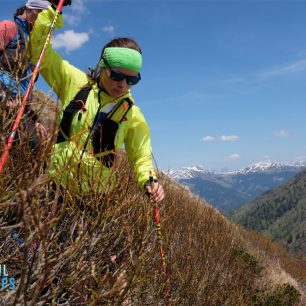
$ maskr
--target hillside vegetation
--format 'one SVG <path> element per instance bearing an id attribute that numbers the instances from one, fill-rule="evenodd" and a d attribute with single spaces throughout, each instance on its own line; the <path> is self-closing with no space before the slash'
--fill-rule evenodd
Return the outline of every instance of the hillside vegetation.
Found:
<path id="1" fill-rule="evenodd" d="M 290 253 L 297 255 L 301 253 L 306 255 L 306 170 L 295 176 L 286 183 L 277 188 L 265 193 L 245 206 L 231 213 L 229 218 L 251 229 L 255 230 L 264 234 L 276 241 L 286 248 Z"/>
<path id="2" fill-rule="evenodd" d="M 166 274 L 162 273 L 158 242 L 152 214 L 153 208 L 147 198 L 137 187 L 124 155 L 120 153 L 116 159 L 113 176 L 116 180 L 113 190 L 109 188 L 104 194 L 84 194 L 80 192 L 78 180 L 68 189 L 52 184 L 48 172 L 52 140 L 51 136 L 38 158 L 34 158 L 25 139 L 14 146 L 11 157 L 0 177 L 0 249 L 0 264 L 6 264 L 9 274 L 16 279 L 17 290 L 3 289 L 0 293 L 0 302 L 5 305 L 108 305 L 165 305 L 165 287 L 170 290 L 172 305 L 304 305 L 306 279 L 305 262 L 303 258 L 297 260 L 290 257 L 279 247 L 269 240 L 253 232 L 247 231 L 224 218 L 218 211 L 187 190 L 163 176 L 160 178 L 168 195 L 160 206 L 163 246 L 166 257 Z M 1 134 L 0 150 L 2 152 L 7 131 Z M 36 98 L 43 105 L 48 102 L 40 93 Z M 24 242 L 16 241 L 12 235 L 13 229 Z M 99 182 L 92 181 L 93 186 Z"/>

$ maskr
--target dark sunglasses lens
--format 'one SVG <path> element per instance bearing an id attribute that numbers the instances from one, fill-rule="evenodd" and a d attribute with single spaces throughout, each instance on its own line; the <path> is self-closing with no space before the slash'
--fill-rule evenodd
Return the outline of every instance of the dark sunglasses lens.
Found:
<path id="1" fill-rule="evenodd" d="M 139 73 L 137 76 L 128 76 L 118 71 L 111 69 L 110 68 L 111 72 L 110 77 L 113 81 L 121 81 L 125 78 L 128 85 L 133 85 L 137 84 L 140 81 L 141 77 Z"/>
<path id="2" fill-rule="evenodd" d="M 126 76 L 122 73 L 118 71 L 112 70 L 111 68 L 111 73 L 110 78 L 115 81 L 122 81 L 125 77 Z"/>
<path id="3" fill-rule="evenodd" d="M 138 76 L 126 76 L 126 81 L 128 85 L 135 85 L 139 82 L 141 78 L 140 74 L 136 75 Z"/>

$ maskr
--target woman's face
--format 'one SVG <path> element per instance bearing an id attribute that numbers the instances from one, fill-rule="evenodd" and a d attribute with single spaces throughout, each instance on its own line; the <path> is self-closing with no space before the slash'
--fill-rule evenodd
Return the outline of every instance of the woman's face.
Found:
<path id="1" fill-rule="evenodd" d="M 32 26 L 33 26 L 38 16 L 38 14 L 43 10 L 35 9 L 26 9 L 24 13 L 23 13 L 21 17 L 22 17 L 28 21 L 31 25 Z"/>
<path id="2" fill-rule="evenodd" d="M 108 94 L 115 99 L 120 97 L 126 93 L 133 86 L 127 84 L 126 79 L 124 79 L 120 81 L 115 81 L 110 78 L 111 71 L 110 68 L 103 68 L 101 69 L 100 80 L 100 86 L 105 89 Z M 127 76 L 137 76 L 138 74 L 137 72 L 123 68 L 113 68 L 113 70 L 115 70 L 124 74 Z"/>

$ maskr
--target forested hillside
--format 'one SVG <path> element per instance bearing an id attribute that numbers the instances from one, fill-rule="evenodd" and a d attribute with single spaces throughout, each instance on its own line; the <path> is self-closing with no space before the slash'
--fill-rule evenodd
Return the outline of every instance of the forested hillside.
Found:
<path id="1" fill-rule="evenodd" d="M 265 193 L 245 206 L 233 212 L 229 215 L 232 220 L 241 224 L 248 228 L 255 230 L 264 234 L 281 244 L 290 252 L 297 255 L 301 253 L 306 255 L 306 170 L 295 176 L 286 183 L 277 188 Z"/>

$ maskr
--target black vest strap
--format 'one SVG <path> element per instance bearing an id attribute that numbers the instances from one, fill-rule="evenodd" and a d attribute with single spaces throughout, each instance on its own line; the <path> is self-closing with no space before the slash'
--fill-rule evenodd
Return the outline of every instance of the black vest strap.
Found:
<path id="1" fill-rule="evenodd" d="M 87 88 L 82 88 L 76 95 L 75 97 L 69 104 L 66 108 L 63 113 L 63 117 L 60 124 L 58 135 L 56 143 L 61 143 L 61 142 L 69 140 L 70 136 L 70 130 L 72 122 L 73 119 L 77 112 L 84 108 L 90 91 L 91 91 L 92 87 L 85 87 Z"/>
<path id="2" fill-rule="evenodd" d="M 115 139 L 119 126 L 125 118 L 127 114 L 133 105 L 132 99 L 126 98 L 117 104 L 114 108 L 101 122 L 97 122 L 92 137 L 92 142 L 93 150 L 95 157 L 103 163 L 108 168 L 112 167 L 115 156 L 114 149 L 115 151 Z M 111 120 L 112 117 L 116 112 L 126 101 L 128 104 L 123 115 L 120 120 L 119 123 L 115 121 Z M 98 154 L 106 151 L 112 151 L 109 153 L 101 157 Z"/>

